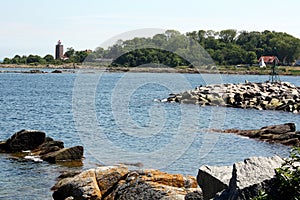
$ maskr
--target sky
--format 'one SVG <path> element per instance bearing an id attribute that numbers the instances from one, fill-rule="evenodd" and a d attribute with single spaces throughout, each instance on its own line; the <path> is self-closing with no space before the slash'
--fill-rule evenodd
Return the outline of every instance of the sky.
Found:
<path id="1" fill-rule="evenodd" d="M 249 1 L 235 0 L 209 0 L 205 1 L 197 0 L 122 0 L 85 0 L 0 0 L 0 61 L 7 57 L 11 58 L 15 55 L 28 55 L 33 54 L 43 56 L 47 54 L 54 55 L 54 47 L 59 39 L 65 48 L 72 47 L 76 50 L 94 49 L 113 37 L 126 32 L 144 28 L 173 29 L 185 33 L 190 31 L 205 30 L 213 30 L 218 31 L 226 29 L 231 29 L 251 31 L 261 31 L 268 30 L 288 33 L 296 37 L 300 38 L 300 18 L 299 14 L 300 0 L 288 0 L 284 1 L 274 0 L 253 0 Z"/>

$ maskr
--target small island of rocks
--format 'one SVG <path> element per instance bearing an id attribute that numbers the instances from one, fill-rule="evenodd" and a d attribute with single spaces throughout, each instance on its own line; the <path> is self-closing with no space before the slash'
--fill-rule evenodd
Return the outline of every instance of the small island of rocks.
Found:
<path id="1" fill-rule="evenodd" d="M 277 110 L 298 113 L 300 112 L 300 88 L 288 82 L 283 82 L 279 81 L 273 82 L 256 83 L 246 82 L 246 83 L 234 84 L 219 84 L 203 86 L 196 87 L 195 89 L 186 91 L 178 94 L 172 94 L 166 99 L 160 101 L 167 102 L 173 102 L 184 103 L 197 104 L 203 106 L 209 105 L 210 106 L 219 106 L 241 108 L 251 108 L 261 110 Z"/>

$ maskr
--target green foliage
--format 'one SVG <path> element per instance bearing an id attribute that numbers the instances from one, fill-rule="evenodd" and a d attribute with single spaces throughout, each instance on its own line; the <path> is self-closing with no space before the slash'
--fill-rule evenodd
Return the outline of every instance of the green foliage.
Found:
<path id="1" fill-rule="evenodd" d="M 193 66 L 223 65 L 227 66 L 230 65 L 249 64 L 250 66 L 257 63 L 259 57 L 263 55 L 274 55 L 278 57 L 282 64 L 290 65 L 294 60 L 298 58 L 300 54 L 300 39 L 294 37 L 286 33 L 281 32 L 269 31 L 258 32 L 256 31 L 249 32 L 245 31 L 238 32 L 232 28 L 218 32 L 211 30 L 202 30 L 185 33 L 185 35 L 175 30 L 168 30 L 164 33 L 155 35 L 151 38 L 135 38 L 125 41 L 119 40 L 113 45 L 105 49 L 98 47 L 91 53 L 87 51 L 77 51 L 71 47 L 66 49 L 65 56 L 69 59 L 61 60 L 55 60 L 50 54 L 42 58 L 36 55 L 22 56 L 16 55 L 13 59 L 5 58 L 3 61 L 4 64 L 45 64 L 82 63 L 87 57 L 90 64 L 98 59 L 113 59 L 112 66 L 119 66 L 132 67 L 152 63 L 160 65 L 166 65 L 170 67 L 184 66 L 188 65 Z M 199 50 L 199 44 L 204 48 Z M 212 58 L 215 63 L 210 62 Z"/>
<path id="2" fill-rule="evenodd" d="M 282 167 L 276 170 L 278 179 L 280 184 L 279 187 L 279 192 L 281 197 L 285 197 L 286 200 L 300 200 L 300 148 L 298 147 L 299 148 L 294 148 L 291 153 L 290 158 L 286 160 Z"/>
<path id="3" fill-rule="evenodd" d="M 283 200 L 281 199 L 290 200 L 300 200 L 300 147 L 294 147 L 291 153 L 289 158 L 285 160 L 283 164 L 280 168 L 276 169 L 276 179 L 272 187 L 273 187 L 272 191 L 268 193 L 266 192 L 260 192 L 260 194 L 255 198 L 252 200 Z"/>

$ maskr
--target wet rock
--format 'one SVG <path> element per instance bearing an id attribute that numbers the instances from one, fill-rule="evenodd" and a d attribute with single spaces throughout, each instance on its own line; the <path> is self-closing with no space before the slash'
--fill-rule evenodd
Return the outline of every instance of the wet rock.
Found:
<path id="1" fill-rule="evenodd" d="M 69 148 L 64 148 L 64 143 L 61 141 L 57 141 L 52 138 L 46 136 L 44 132 L 36 130 L 22 130 L 17 132 L 4 142 L 0 142 L 0 152 L 5 153 L 12 153 L 21 152 L 27 150 L 31 150 L 27 153 L 28 154 L 24 153 L 24 158 L 32 159 L 32 160 L 40 162 L 40 161 L 44 160 L 52 163 L 56 163 L 58 161 L 66 161 L 81 160 L 83 156 L 83 146 L 77 146 Z"/>
<path id="2" fill-rule="evenodd" d="M 294 132 L 296 131 L 296 127 L 294 123 L 284 123 L 286 124 L 278 125 L 274 125 L 263 127 L 261 128 L 261 132 L 265 134 L 267 133 L 274 134 L 282 134 L 290 132 Z"/>
<path id="3" fill-rule="evenodd" d="M 64 148 L 64 143 L 61 141 L 56 141 L 52 140 L 48 141 L 50 140 L 46 141 L 31 152 L 35 155 L 41 155 L 39 156 L 50 153 L 51 152 L 57 151 L 63 148 Z"/>
<path id="4" fill-rule="evenodd" d="M 284 124 L 267 126 L 260 129 L 252 130 L 240 130 L 236 129 L 218 130 L 213 130 L 215 129 L 211 130 L 215 132 L 229 133 L 233 133 L 239 135 L 245 136 L 250 138 L 254 138 L 259 140 L 266 141 L 272 143 L 277 142 L 275 143 L 280 143 L 284 145 L 295 146 L 300 146 L 300 139 L 299 135 L 296 131 L 296 127 L 294 123 L 286 123 Z"/>
<path id="5" fill-rule="evenodd" d="M 48 153 L 41 156 L 42 159 L 51 163 L 55 163 L 59 161 L 65 161 L 78 160 L 82 159 L 83 155 L 83 147 L 81 146 L 77 146 L 73 147 L 67 148 L 60 149 L 60 150 Z"/>
<path id="6" fill-rule="evenodd" d="M 10 137 L 5 143 L 4 147 L 6 146 L 5 152 L 18 152 L 26 150 L 31 150 L 36 148 L 44 142 L 46 134 L 44 132 L 35 130 L 22 130 L 18 132 L 17 132 Z"/>

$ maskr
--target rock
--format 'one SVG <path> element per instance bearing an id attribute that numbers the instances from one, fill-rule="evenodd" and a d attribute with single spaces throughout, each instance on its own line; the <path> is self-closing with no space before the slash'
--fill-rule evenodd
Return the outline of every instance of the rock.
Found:
<path id="1" fill-rule="evenodd" d="M 17 132 L 11 136 L 7 141 L 0 142 L 0 153 L 12 153 L 21 152 L 27 150 L 31 150 L 26 154 L 28 155 L 24 154 L 24 158 L 33 160 L 39 162 L 43 160 L 47 161 L 51 163 L 55 163 L 58 161 L 66 161 L 81 160 L 83 156 L 83 147 L 79 146 L 68 148 L 64 148 L 64 143 L 61 141 L 56 141 L 52 138 L 46 136 L 44 132 L 36 130 L 22 130 Z"/>
<path id="2" fill-rule="evenodd" d="M 202 86 L 197 87 L 193 90 L 186 91 L 178 94 L 173 94 L 167 99 L 167 103 L 168 102 L 191 103 L 203 105 L 221 106 L 243 108 L 252 108 L 260 110 L 279 110 L 291 112 L 295 113 L 299 113 L 300 111 L 299 101 L 300 97 L 300 89 L 293 85 L 288 83 L 292 87 L 287 87 L 285 82 L 275 82 L 271 83 L 254 83 L 232 84 L 221 84 Z"/>
<path id="3" fill-rule="evenodd" d="M 202 193 L 198 191 L 193 191 L 195 192 L 191 192 L 186 195 L 184 200 L 203 200 L 204 199 Z"/>
<path id="4" fill-rule="evenodd" d="M 83 155 L 83 147 L 81 146 L 77 146 L 69 148 L 64 148 L 57 151 L 51 152 L 41 156 L 42 159 L 51 163 L 55 163 L 58 161 L 65 161 L 78 160 L 82 159 Z"/>
<path id="5" fill-rule="evenodd" d="M 121 180 L 126 178 L 124 176 L 128 174 L 129 172 L 128 168 L 122 165 L 120 166 L 113 166 L 103 167 L 99 167 L 95 169 L 96 177 L 99 189 L 101 190 L 102 195 L 106 196 L 107 195 L 107 191 L 120 181 Z"/>
<path id="6" fill-rule="evenodd" d="M 56 200 L 64 200 L 68 198 L 72 197 L 77 200 L 101 200 L 102 197 L 101 192 L 98 186 L 95 171 L 94 169 L 90 169 L 81 173 L 73 178 L 69 179 L 66 183 L 62 184 L 53 194 L 53 199 Z"/>
<path id="7" fill-rule="evenodd" d="M 6 152 L 8 148 L 6 142 L 7 141 L 1 141 L 0 144 L 0 153 L 5 153 Z"/>
<path id="8" fill-rule="evenodd" d="M 294 123 L 284 123 L 286 124 L 278 125 L 274 125 L 263 127 L 261 128 L 261 132 L 265 134 L 269 133 L 272 134 L 281 134 L 290 132 L 294 132 L 296 131 L 296 127 Z"/>
<path id="9" fill-rule="evenodd" d="M 44 142 L 46 134 L 44 132 L 36 130 L 22 130 L 18 132 L 17 132 L 10 137 L 6 142 L 6 147 L 5 151 L 8 152 L 19 152 L 25 150 L 32 150 L 36 148 Z"/>
<path id="10" fill-rule="evenodd" d="M 201 166 L 198 172 L 197 179 L 198 184 L 201 188 L 203 192 L 203 199 L 206 200 L 213 198 L 216 194 L 217 193 L 222 191 L 223 190 L 228 188 L 229 182 L 230 181 L 233 167 L 231 166 L 219 166 L 221 167 L 215 166 Z"/>
<path id="11" fill-rule="evenodd" d="M 247 200 L 253 198 L 258 195 L 261 190 L 265 189 L 265 190 L 270 188 L 270 184 L 275 177 L 275 169 L 280 167 L 284 161 L 284 160 L 277 156 L 272 157 L 267 157 L 269 158 L 261 157 L 252 157 L 243 161 L 244 162 L 238 162 L 233 165 L 232 177 L 229 183 L 229 187 L 218 196 L 214 199 L 219 200 L 223 200 L 227 199 L 236 200 Z"/>
<path id="12" fill-rule="evenodd" d="M 296 147 L 300 146 L 300 134 L 296 133 L 296 128 L 294 123 L 284 123 L 286 124 L 276 125 L 267 126 L 260 128 L 262 129 L 250 130 L 242 130 L 234 129 L 220 130 L 212 129 L 211 131 L 215 132 L 228 133 L 233 133 L 239 135 L 245 136 L 251 138 L 253 138 L 272 143 L 277 142 L 275 143 L 280 143 L 284 145 L 292 146 L 296 146 Z"/>
<path id="13" fill-rule="evenodd" d="M 201 189 L 197 187 L 197 183 L 195 178 L 190 176 L 185 176 L 177 174 L 169 174 L 155 170 L 146 170 L 130 171 L 123 165 L 118 166 L 100 167 L 83 172 L 70 179 L 62 180 L 56 185 L 53 195 L 54 200 L 64 199 L 70 197 L 83 200 L 88 199 L 118 200 L 137 199 L 163 199 L 167 200 L 178 199 L 184 200 L 185 199 L 202 199 L 202 194 Z"/>
<path id="14" fill-rule="evenodd" d="M 62 73 L 62 70 L 55 70 L 50 73 Z"/>
<path id="15" fill-rule="evenodd" d="M 52 152 L 57 151 L 63 148 L 64 148 L 64 143 L 61 141 L 56 141 L 52 140 L 52 141 L 48 139 L 48 141 L 46 141 L 31 152 L 35 155 L 41 155 L 39 156 Z"/>

